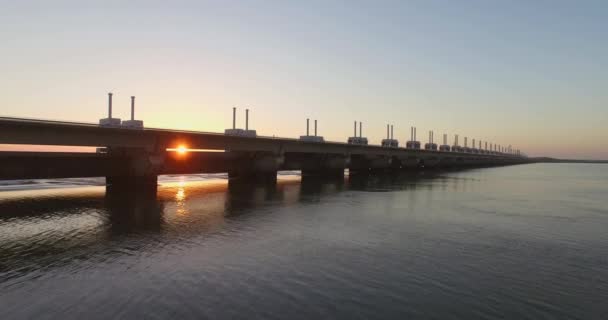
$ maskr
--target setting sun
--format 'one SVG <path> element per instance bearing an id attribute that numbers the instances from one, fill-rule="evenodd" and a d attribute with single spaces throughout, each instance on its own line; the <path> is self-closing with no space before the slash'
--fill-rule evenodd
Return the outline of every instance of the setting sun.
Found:
<path id="1" fill-rule="evenodd" d="M 187 150 L 186 146 L 182 145 L 180 145 L 176 150 L 178 154 L 182 154 L 182 155 L 187 153 L 188 150 Z"/>

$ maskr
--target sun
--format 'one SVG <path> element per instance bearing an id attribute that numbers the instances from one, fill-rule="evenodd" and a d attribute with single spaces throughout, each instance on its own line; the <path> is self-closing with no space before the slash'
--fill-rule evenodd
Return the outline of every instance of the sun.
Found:
<path id="1" fill-rule="evenodd" d="M 182 155 L 186 154 L 188 150 L 187 150 L 186 146 L 182 145 L 179 145 L 176 150 L 178 154 Z"/>

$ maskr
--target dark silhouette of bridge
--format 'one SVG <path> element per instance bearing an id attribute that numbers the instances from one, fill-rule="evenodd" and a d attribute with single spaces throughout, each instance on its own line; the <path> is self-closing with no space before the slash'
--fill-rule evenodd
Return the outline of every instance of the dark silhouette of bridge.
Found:
<path id="1" fill-rule="evenodd" d="M 342 176 L 347 168 L 351 172 L 363 172 L 441 168 L 456 168 L 498 166 L 527 163 L 530 159 L 515 152 L 503 152 L 457 146 L 449 151 L 439 149 L 401 148 L 396 142 L 377 145 L 332 142 L 316 139 L 293 139 L 245 135 L 115 126 L 105 126 L 94 124 L 11 118 L 0 118 L 0 144 L 9 144 L 99 147 L 98 153 L 16 152 L 0 152 L 0 180 L 79 177 L 105 177 L 109 188 L 131 188 L 135 186 L 156 186 L 157 176 L 163 174 L 183 174 L 228 172 L 231 178 L 274 180 L 279 170 L 301 170 L 303 175 L 321 175 Z M 182 146 L 202 152 L 175 152 Z"/>

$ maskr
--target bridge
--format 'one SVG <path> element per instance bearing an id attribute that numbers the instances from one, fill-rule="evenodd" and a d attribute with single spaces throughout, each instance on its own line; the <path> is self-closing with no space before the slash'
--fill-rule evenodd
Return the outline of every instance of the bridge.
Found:
<path id="1" fill-rule="evenodd" d="M 314 119 L 314 135 L 310 134 L 308 118 L 306 135 L 296 139 L 258 136 L 256 130 L 249 130 L 249 109 L 246 110 L 245 130 L 236 128 L 236 108 L 233 108 L 233 127 L 221 133 L 145 128 L 142 120 L 135 120 L 135 97 L 131 96 L 131 120 L 112 118 L 112 93 L 108 93 L 108 118 L 100 119 L 98 124 L 0 117 L 0 144 L 19 145 L 96 147 L 97 153 L 39 152 L 0 152 L 0 180 L 81 177 L 106 177 L 107 188 L 119 190 L 138 188 L 148 188 L 156 192 L 158 174 L 183 174 L 227 172 L 230 178 L 276 181 L 277 172 L 281 170 L 301 170 L 303 176 L 314 175 L 342 177 L 346 168 L 351 172 L 361 172 L 448 167 L 456 168 L 507 165 L 531 162 L 517 150 L 486 143 L 484 148 L 480 140 L 478 149 L 474 139 L 470 148 L 465 137 L 463 147 L 459 145 L 457 134 L 453 146 L 447 145 L 447 134 L 443 138 L 443 144 L 439 146 L 434 142 L 434 133 L 429 131 L 429 141 L 421 149 L 421 143 L 416 140 L 416 127 L 411 127 L 411 136 L 405 148 L 399 147 L 399 142 L 393 136 L 393 125 L 387 125 L 387 137 L 378 145 L 368 145 L 368 139 L 362 136 L 362 123 L 354 124 L 354 135 L 348 138 L 346 143 L 326 142 L 323 137 L 317 135 L 317 121 Z"/>
<path id="2" fill-rule="evenodd" d="M 183 174 L 228 172 L 231 178 L 276 179 L 277 170 L 301 170 L 303 175 L 325 175 L 342 176 L 346 168 L 351 172 L 360 172 L 416 169 L 425 168 L 451 168 L 495 166 L 517 164 L 529 162 L 528 158 L 519 154 L 466 148 L 453 147 L 450 151 L 402 147 L 318 141 L 304 138 L 297 139 L 160 129 L 105 126 L 94 124 L 11 118 L 2 117 L 0 121 L 0 144 L 101 147 L 100 152 L 94 153 L 18 152 L 0 152 L 0 180 L 79 177 L 106 177 L 108 186 L 125 187 L 135 184 L 156 184 L 157 176 L 163 174 Z M 186 146 L 190 150 L 200 151 L 179 152 Z"/>

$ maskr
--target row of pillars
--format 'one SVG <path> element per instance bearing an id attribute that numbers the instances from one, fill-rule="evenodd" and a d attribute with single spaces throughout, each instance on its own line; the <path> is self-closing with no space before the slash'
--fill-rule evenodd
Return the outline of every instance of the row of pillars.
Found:
<path id="1" fill-rule="evenodd" d="M 303 155 L 297 168 L 302 170 L 302 174 L 311 174 L 339 176 L 344 174 L 344 169 L 348 168 L 354 171 L 391 170 L 438 166 L 458 167 L 499 165 L 517 163 L 517 159 L 470 158 L 464 157 L 447 157 L 443 160 L 439 157 L 424 159 L 402 159 L 387 156 L 341 155 L 310 155 Z M 148 189 L 156 191 L 157 175 L 161 170 L 163 164 L 165 153 L 161 152 L 151 153 L 145 150 L 138 150 L 125 148 L 121 149 L 114 148 L 110 150 L 112 156 L 120 159 L 121 169 L 116 171 L 116 176 L 107 177 L 108 188 L 121 192 L 128 192 L 133 189 Z M 277 171 L 282 168 L 288 170 L 293 163 L 286 160 L 289 156 L 263 152 L 229 152 L 229 157 L 226 161 L 230 178 L 237 178 L 270 181 L 276 180 Z"/>

